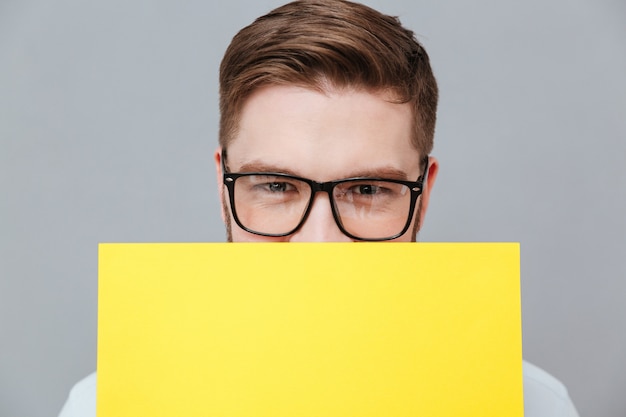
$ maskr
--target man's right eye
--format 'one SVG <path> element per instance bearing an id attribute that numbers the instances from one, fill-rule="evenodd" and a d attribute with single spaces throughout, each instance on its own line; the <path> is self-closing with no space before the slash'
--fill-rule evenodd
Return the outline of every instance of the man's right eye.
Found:
<path id="1" fill-rule="evenodd" d="M 272 183 L 267 183 L 263 185 L 263 188 L 270 192 L 275 193 L 291 191 L 295 190 L 294 186 L 286 182 L 270 182 Z"/>

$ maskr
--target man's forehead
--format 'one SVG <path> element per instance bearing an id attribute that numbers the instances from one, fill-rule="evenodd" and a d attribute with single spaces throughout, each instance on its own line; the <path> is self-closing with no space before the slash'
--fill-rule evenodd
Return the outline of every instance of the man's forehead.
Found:
<path id="1" fill-rule="evenodd" d="M 376 135 L 382 138 L 395 136 L 408 139 L 411 144 L 415 133 L 413 108 L 411 104 L 395 101 L 391 95 L 385 92 L 372 92 L 354 89 L 337 89 L 320 91 L 296 86 L 285 86 L 273 85 L 261 88 L 248 97 L 241 110 L 237 132 L 232 140 L 269 131 L 275 134 L 285 132 L 291 135 L 296 131 L 302 131 L 310 136 L 316 133 L 335 133 L 339 130 L 343 130 L 343 136 L 359 135 L 364 140 L 372 138 Z"/>
<path id="2" fill-rule="evenodd" d="M 331 179 L 365 172 L 391 174 L 395 177 L 414 175 L 415 166 L 419 166 L 420 155 L 413 145 L 414 124 L 410 105 L 391 102 L 381 95 L 358 90 L 345 90 L 321 92 L 292 86 L 274 86 L 261 89 L 250 97 L 243 109 L 237 133 L 228 147 L 229 168 L 266 172 L 280 167 L 280 172 L 292 172 L 302 176 L 311 174 L 315 180 L 332 175 Z"/>

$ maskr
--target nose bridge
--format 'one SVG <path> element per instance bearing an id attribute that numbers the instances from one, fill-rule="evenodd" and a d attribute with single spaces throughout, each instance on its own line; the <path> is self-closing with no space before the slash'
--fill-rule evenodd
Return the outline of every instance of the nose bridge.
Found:
<path id="1" fill-rule="evenodd" d="M 331 203 L 332 183 L 316 183 L 313 184 L 313 195 L 311 204 L 307 218 L 300 228 L 291 236 L 292 241 L 316 242 L 350 241 L 351 239 L 342 233 L 335 220 Z"/>
<path id="2" fill-rule="evenodd" d="M 319 192 L 327 199 L 329 212 L 334 219 L 333 210 L 334 212 L 333 201 L 333 196 L 334 182 L 321 182 L 311 181 L 312 193 L 311 202 L 311 206 L 309 209 L 309 216 L 313 210 L 315 205 L 319 198 Z M 326 204 L 320 204 L 323 206 Z"/>
<path id="3" fill-rule="evenodd" d="M 314 197 L 316 196 L 318 192 L 325 192 L 327 193 L 329 198 L 333 198 L 332 197 L 333 182 L 321 182 L 311 181 L 311 186 L 313 191 Z"/>

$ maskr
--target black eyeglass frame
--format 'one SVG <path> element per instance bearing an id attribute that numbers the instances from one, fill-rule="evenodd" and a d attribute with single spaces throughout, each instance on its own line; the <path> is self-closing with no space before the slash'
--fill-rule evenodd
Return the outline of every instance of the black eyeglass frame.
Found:
<path id="1" fill-rule="evenodd" d="M 227 187 L 228 191 L 231 211 L 234 219 L 238 226 L 247 232 L 265 237 L 283 237 L 294 233 L 302 227 L 308 217 L 317 192 L 328 192 L 331 209 L 335 222 L 342 233 L 352 239 L 362 241 L 381 241 L 392 240 L 401 236 L 407 232 L 413 218 L 418 197 L 422 194 L 424 185 L 428 172 L 428 156 L 424 157 L 423 162 L 425 166 L 423 174 L 415 181 L 411 181 L 374 177 L 355 177 L 325 182 L 319 182 L 306 178 L 275 172 L 254 172 L 236 173 L 228 172 L 225 161 L 225 152 L 222 152 L 221 157 L 223 184 Z M 406 223 L 400 232 L 389 237 L 379 238 L 365 238 L 353 235 L 343 227 L 333 195 L 333 191 L 336 186 L 348 182 L 356 182 L 358 181 L 382 181 L 391 182 L 407 186 L 411 193 L 410 206 Z M 234 190 L 236 179 L 247 176 L 270 176 L 301 181 L 309 185 L 311 189 L 311 195 L 301 219 L 293 229 L 285 233 L 273 234 L 256 231 L 245 226 L 239 219 L 236 208 Z"/>

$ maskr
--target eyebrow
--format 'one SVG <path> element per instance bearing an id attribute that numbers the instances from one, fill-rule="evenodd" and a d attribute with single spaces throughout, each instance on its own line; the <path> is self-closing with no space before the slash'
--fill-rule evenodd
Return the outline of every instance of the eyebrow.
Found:
<path id="1" fill-rule="evenodd" d="M 348 175 L 341 178 L 353 178 L 362 177 L 377 178 L 392 179 L 408 181 L 409 178 L 406 172 L 389 166 L 381 166 L 383 167 L 360 169 L 362 170 L 348 171 Z M 269 164 L 259 161 L 251 161 L 251 162 L 243 164 L 238 171 L 241 173 L 279 173 L 299 177 L 303 177 L 302 175 L 288 168 L 282 167 L 277 165 Z"/>

